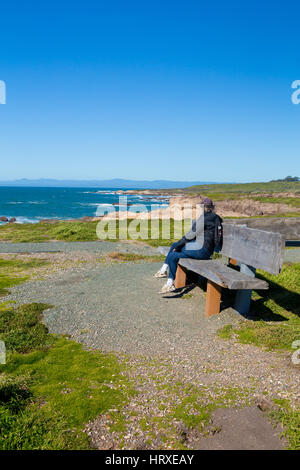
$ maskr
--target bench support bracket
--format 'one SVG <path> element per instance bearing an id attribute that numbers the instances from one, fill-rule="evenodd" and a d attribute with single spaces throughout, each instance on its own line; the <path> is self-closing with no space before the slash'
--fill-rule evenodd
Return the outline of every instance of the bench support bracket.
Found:
<path id="1" fill-rule="evenodd" d="M 209 280 L 207 282 L 206 307 L 206 311 L 205 309 L 206 316 L 209 316 L 220 313 L 220 307 L 221 297 L 222 287 Z"/>
<path id="2" fill-rule="evenodd" d="M 186 286 L 186 270 L 178 264 L 176 272 L 175 283 L 175 288 L 178 289 Z"/>

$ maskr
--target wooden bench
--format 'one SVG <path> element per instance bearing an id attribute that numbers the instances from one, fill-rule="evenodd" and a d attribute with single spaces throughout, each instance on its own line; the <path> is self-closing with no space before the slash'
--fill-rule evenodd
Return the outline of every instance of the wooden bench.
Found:
<path id="1" fill-rule="evenodd" d="M 186 271 L 192 271 L 207 279 L 206 315 L 210 316 L 220 312 L 221 294 L 223 288 L 236 290 L 234 309 L 241 314 L 247 314 L 250 308 L 252 289 L 269 289 L 268 283 L 255 277 L 256 269 L 260 269 L 276 275 L 280 273 L 283 263 L 285 244 L 285 237 L 281 234 L 248 228 L 244 225 L 236 225 L 223 223 L 223 245 L 221 254 L 229 259 L 228 266 L 217 260 L 198 260 L 187 258 L 180 258 L 176 274 L 175 287 L 180 289 L 186 285 Z M 170 247 L 158 247 L 159 252 L 167 256 Z M 235 264 L 240 270 L 232 268 Z"/>

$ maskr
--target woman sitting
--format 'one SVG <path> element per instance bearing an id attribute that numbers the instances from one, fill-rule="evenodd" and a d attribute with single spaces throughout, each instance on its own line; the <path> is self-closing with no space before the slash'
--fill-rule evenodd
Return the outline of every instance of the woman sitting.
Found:
<path id="1" fill-rule="evenodd" d="M 182 239 L 174 243 L 171 247 L 163 265 L 159 271 L 154 276 L 158 278 L 168 278 L 166 283 L 162 288 L 160 293 L 167 293 L 175 290 L 174 282 L 178 263 L 180 258 L 191 258 L 201 260 L 207 260 L 211 258 L 215 248 L 215 237 L 216 225 L 222 224 L 222 220 L 214 211 L 214 206 L 212 200 L 208 198 L 203 198 L 202 203 L 204 206 L 204 213 L 193 223 L 192 228 Z M 169 276 L 166 275 L 169 268 Z"/>

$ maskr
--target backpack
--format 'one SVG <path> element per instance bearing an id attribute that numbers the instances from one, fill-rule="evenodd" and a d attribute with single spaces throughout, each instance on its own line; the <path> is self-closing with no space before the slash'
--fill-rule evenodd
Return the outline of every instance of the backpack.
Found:
<path id="1" fill-rule="evenodd" d="M 223 243 L 223 228 L 222 223 L 223 221 L 221 217 L 217 215 L 216 216 L 215 226 L 214 241 L 214 246 L 215 244 L 214 250 L 217 254 L 218 253 L 221 251 Z"/>

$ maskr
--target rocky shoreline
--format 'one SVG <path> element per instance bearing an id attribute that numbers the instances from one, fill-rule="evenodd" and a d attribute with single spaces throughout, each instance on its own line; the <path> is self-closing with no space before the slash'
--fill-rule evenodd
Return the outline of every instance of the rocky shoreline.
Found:
<path id="1" fill-rule="evenodd" d="M 144 196 L 140 203 L 149 202 L 154 197 L 169 203 L 168 207 L 155 209 L 151 211 L 138 212 L 130 210 L 131 206 L 136 206 L 136 204 L 128 204 L 123 206 L 121 211 L 116 210 L 102 216 L 85 216 L 80 218 L 64 220 L 70 222 L 82 222 L 97 221 L 102 219 L 128 218 L 132 219 L 136 218 L 143 219 L 165 219 L 172 218 L 179 221 L 183 218 L 197 217 L 196 205 L 200 205 L 203 195 L 195 195 L 187 194 L 179 190 L 175 192 L 167 190 L 116 190 L 115 194 L 122 196 L 131 195 L 139 195 Z M 249 194 L 244 196 L 240 196 L 236 198 L 229 198 L 215 201 L 215 210 L 221 217 L 232 218 L 238 217 L 246 218 L 268 216 L 275 217 L 279 215 L 291 213 L 300 215 L 300 208 L 291 206 L 285 203 L 279 202 L 264 202 L 253 199 Z M 262 195 L 256 194 L 253 197 L 279 198 L 284 196 L 291 198 L 300 196 L 290 193 L 287 195 L 281 193 L 279 194 L 266 194 Z M 39 223 L 55 224 L 61 221 L 56 219 L 46 219 L 40 219 Z M 9 223 L 15 223 L 17 218 L 0 217 L 0 222 Z M 120 206 L 116 202 L 111 206 Z"/>

